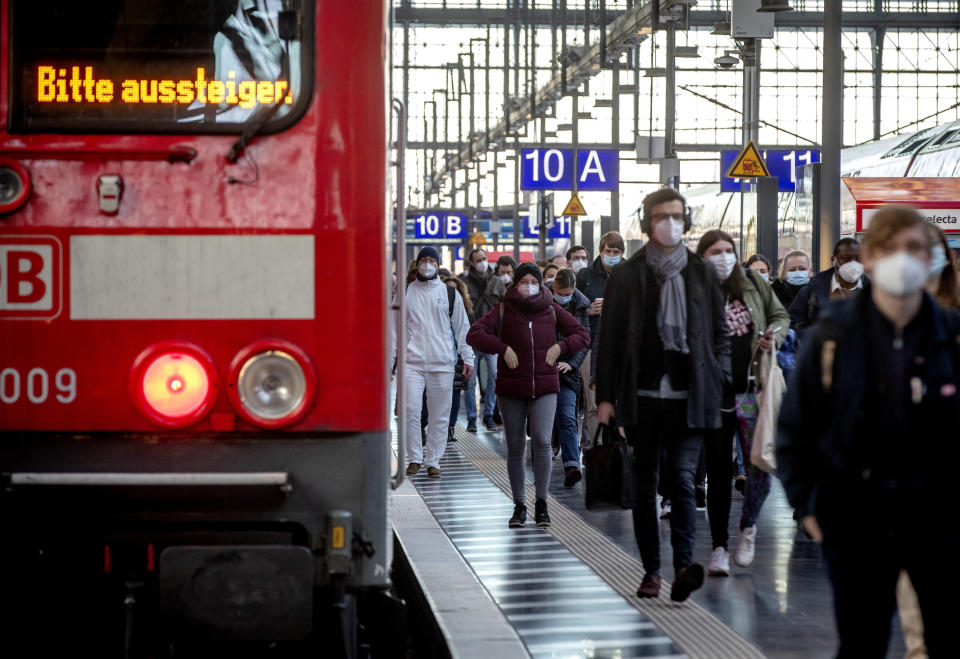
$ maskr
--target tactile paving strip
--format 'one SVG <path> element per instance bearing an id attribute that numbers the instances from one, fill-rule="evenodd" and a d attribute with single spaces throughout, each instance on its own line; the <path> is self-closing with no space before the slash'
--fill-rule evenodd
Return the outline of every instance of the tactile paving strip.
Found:
<path id="1" fill-rule="evenodd" d="M 423 470 L 411 479 L 435 518 L 513 626 L 533 657 L 582 657 L 618 659 L 632 657 L 678 658 L 684 656 L 675 643 L 658 628 L 645 614 L 629 604 L 553 535 L 534 526 L 531 514 L 525 529 L 509 529 L 506 524 L 513 511 L 512 501 L 464 453 L 454 444 L 450 444 L 441 463 L 442 479 L 430 479 Z"/>
<path id="2" fill-rule="evenodd" d="M 669 599 L 670 585 L 664 582 L 659 599 L 640 599 L 634 593 L 644 573 L 642 563 L 551 496 L 547 502 L 553 523 L 548 532 L 601 578 L 631 607 L 645 614 L 654 625 L 667 635 L 692 659 L 763 658 L 763 654 L 710 613 L 692 601 L 676 604 Z M 457 453 L 465 458 L 508 496 L 505 506 L 509 507 L 511 493 L 505 460 L 458 424 L 456 432 L 459 441 L 447 445 L 447 454 Z M 534 500 L 533 484 L 527 482 L 527 501 Z M 592 605 L 584 603 L 583 609 L 589 611 Z M 508 512 L 499 523 L 510 516 Z"/>

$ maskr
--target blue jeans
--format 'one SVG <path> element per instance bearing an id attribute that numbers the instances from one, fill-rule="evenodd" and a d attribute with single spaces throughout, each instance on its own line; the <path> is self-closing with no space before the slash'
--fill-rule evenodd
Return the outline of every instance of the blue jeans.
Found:
<path id="1" fill-rule="evenodd" d="M 561 450 L 562 458 L 564 467 L 580 467 L 580 455 L 576 406 L 577 390 L 570 388 L 561 383 L 557 398 L 557 402 L 555 422 L 557 435 Z"/>
<path id="2" fill-rule="evenodd" d="M 495 354 L 481 353 L 477 352 L 477 362 L 478 369 L 481 363 L 485 363 L 487 371 L 487 385 L 485 393 L 482 414 L 483 418 L 492 417 L 496 403 L 495 383 L 497 375 L 497 362 L 498 356 Z M 474 418 L 477 418 L 475 413 Z"/>
<path id="3" fill-rule="evenodd" d="M 467 389 L 462 392 L 465 397 L 467 416 L 468 421 L 476 421 L 477 417 L 476 388 L 477 390 L 477 372 L 476 369 L 467 381 Z M 453 391 L 453 403 L 455 407 L 450 419 L 450 426 L 456 425 L 456 418 L 459 413 L 460 397 L 461 392 Z"/>

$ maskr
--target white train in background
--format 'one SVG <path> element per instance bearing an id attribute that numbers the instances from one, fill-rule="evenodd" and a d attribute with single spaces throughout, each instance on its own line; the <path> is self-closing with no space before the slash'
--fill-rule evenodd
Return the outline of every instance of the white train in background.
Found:
<path id="1" fill-rule="evenodd" d="M 841 156 L 841 174 L 845 177 L 938 177 L 960 177 L 960 120 L 908 134 L 896 136 L 870 143 L 844 149 Z M 743 232 L 744 260 L 756 251 L 756 193 L 741 193 L 721 192 L 719 183 L 682 191 L 690 205 L 693 218 L 693 227 L 687 238 L 687 245 L 694 250 L 700 237 L 708 230 L 719 228 L 728 232 L 737 240 Z M 802 193 L 780 192 L 779 197 L 779 220 L 778 251 L 780 256 L 793 249 L 811 250 L 813 239 L 812 215 L 805 210 Z M 743 218 L 741 224 L 741 197 L 743 201 Z"/>

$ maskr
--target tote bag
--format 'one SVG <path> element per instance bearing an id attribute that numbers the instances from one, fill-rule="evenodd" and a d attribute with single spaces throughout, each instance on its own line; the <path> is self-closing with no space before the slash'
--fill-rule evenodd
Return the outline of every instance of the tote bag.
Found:
<path id="1" fill-rule="evenodd" d="M 783 374 L 771 350 L 761 354 L 761 369 L 764 373 L 764 385 L 759 395 L 758 404 L 758 416 L 751 445 L 750 458 L 752 464 L 765 472 L 776 474 L 775 442 L 776 438 L 778 416 L 785 387 Z"/>
<path id="2" fill-rule="evenodd" d="M 636 492 L 633 471 L 633 449 L 626 440 L 618 437 L 614 429 L 605 425 L 598 425 L 592 447 L 584 451 L 585 485 L 585 504 L 587 509 L 594 510 L 608 508 L 633 508 L 636 502 Z"/>

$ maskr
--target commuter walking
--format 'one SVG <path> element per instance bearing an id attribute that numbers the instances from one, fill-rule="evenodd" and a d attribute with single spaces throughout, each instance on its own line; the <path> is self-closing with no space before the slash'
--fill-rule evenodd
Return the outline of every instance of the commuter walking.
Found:
<path id="1" fill-rule="evenodd" d="M 800 290 L 810 282 L 812 271 L 810 257 L 804 250 L 793 250 L 783 257 L 777 279 L 773 282 L 772 286 L 775 293 L 783 306 L 788 309 Z"/>
<path id="2" fill-rule="evenodd" d="M 466 284 L 472 308 L 477 311 L 481 304 L 488 284 L 494 275 L 489 265 L 486 252 L 482 249 L 476 248 L 469 252 L 467 259 L 468 265 L 466 270 L 457 277 Z M 484 374 L 488 383 L 493 381 L 495 374 L 491 377 L 489 365 L 493 360 L 484 355 L 476 355 L 476 368 L 466 383 L 465 397 L 467 417 L 467 432 L 477 432 L 477 389 L 481 376 L 481 365 L 487 363 L 487 368 Z"/>
<path id="3" fill-rule="evenodd" d="M 690 229 L 691 221 L 684 197 L 669 187 L 649 195 L 643 201 L 641 227 L 651 240 L 625 264 L 612 270 L 606 290 L 596 372 L 596 389 L 599 423 L 610 424 L 615 420 L 635 447 L 637 500 L 633 513 L 634 531 L 646 573 L 637 591 L 639 598 L 660 596 L 660 553 L 656 498 L 658 478 L 670 478 L 672 500 L 671 537 L 675 577 L 670 598 L 681 602 L 703 584 L 704 569 L 693 561 L 695 530 L 694 480 L 705 430 L 720 428 L 720 410 L 724 383 L 730 379 L 730 346 L 726 330 L 723 295 L 714 268 L 681 245 L 682 234 Z M 667 448 L 669 473 L 659 474 L 660 454 L 662 446 Z"/>
<path id="4" fill-rule="evenodd" d="M 864 268 L 861 262 L 860 245 L 853 238 L 843 238 L 836 243 L 833 252 L 833 267 L 813 277 L 808 285 L 798 292 L 788 309 L 792 325 L 796 331 L 798 340 L 802 342 L 807 329 L 816 321 L 821 310 L 831 301 L 836 301 L 855 296 L 862 289 Z"/>
<path id="5" fill-rule="evenodd" d="M 465 392 L 469 393 L 468 380 L 462 370 L 462 359 L 457 361 L 461 367 L 458 373 L 455 369 L 454 385 L 448 432 L 448 441 L 456 441 L 455 428 L 461 404 L 461 395 Z M 463 303 L 469 324 L 475 320 L 472 304 L 465 283 L 457 277 L 449 277 L 443 280 L 445 284 L 458 292 Z M 474 400 L 474 410 L 476 409 Z"/>
<path id="6" fill-rule="evenodd" d="M 591 349 L 584 361 L 581 373 L 589 386 L 585 387 L 584 399 L 583 444 L 588 446 L 595 433 L 597 425 L 597 406 L 594 386 L 596 341 L 599 335 L 598 326 L 604 303 L 604 292 L 611 271 L 624 260 L 625 244 L 621 235 L 616 232 L 608 232 L 600 238 L 600 253 L 591 266 L 580 269 L 577 275 L 577 289 L 583 293 L 591 304 L 588 314 L 590 325 Z"/>
<path id="7" fill-rule="evenodd" d="M 481 318 L 500 303 L 513 279 L 516 263 L 510 256 L 504 255 L 498 258 L 494 274 L 489 280 L 479 308 L 475 310 L 475 319 Z M 482 421 L 485 428 L 489 431 L 497 431 L 502 420 L 498 412 L 496 389 L 496 382 L 498 371 L 498 359 L 496 354 L 481 353 L 481 357 L 485 363 L 488 375 L 482 403 Z M 472 432 L 476 432 L 475 425 Z"/>
<path id="8" fill-rule="evenodd" d="M 948 657 L 956 651 L 955 608 L 949 605 L 960 587 L 960 577 L 949 560 L 960 552 L 960 520 L 937 503 L 952 500 L 960 434 L 960 324 L 924 291 L 932 260 L 924 220 L 915 209 L 886 206 L 875 213 L 863 238 L 863 263 L 870 277 L 860 296 L 823 311 L 819 324 L 812 329 L 781 407 L 777 448 L 778 473 L 808 535 L 821 542 L 833 589 L 840 659 L 886 657 L 899 572 L 905 568 L 916 591 L 922 614 L 926 646 L 931 657 Z"/>
<path id="9" fill-rule="evenodd" d="M 465 340 L 469 324 L 463 301 L 438 278 L 439 253 L 432 247 L 425 247 L 418 253 L 415 280 L 408 285 L 405 300 L 405 314 L 408 333 L 405 349 L 407 365 L 404 402 L 407 418 L 406 447 L 409 460 L 406 473 L 412 477 L 425 464 L 429 477 L 440 478 L 439 461 L 445 451 L 448 435 L 447 431 L 453 392 L 454 373 L 458 353 L 464 364 L 463 373 L 468 379 L 473 373 L 474 353 Z M 426 431 L 426 447 L 421 442 L 420 426 L 424 392 L 426 399 L 429 421 Z M 391 333 L 391 356 L 395 361 L 398 349 L 395 325 Z"/>
<path id="10" fill-rule="evenodd" d="M 551 470 L 551 441 L 559 384 L 557 362 L 561 355 L 578 353 L 589 345 L 589 335 L 579 322 L 554 301 L 551 291 L 542 286 L 542 273 L 535 264 L 523 263 L 515 271 L 513 285 L 508 288 L 503 301 L 472 326 L 466 340 L 481 352 L 499 355 L 497 386 L 508 452 L 508 470 L 515 506 L 509 527 L 523 527 L 526 521 L 524 456 L 526 444 L 526 427 L 528 418 L 531 431 L 536 494 L 535 523 L 542 527 L 551 525 L 546 502 Z"/>
<path id="11" fill-rule="evenodd" d="M 773 350 L 782 343 L 789 326 L 789 316 L 764 278 L 752 268 L 744 268 L 739 265 L 733 238 L 723 230 L 706 231 L 698 243 L 697 254 L 712 264 L 721 282 L 725 298 L 725 317 L 731 352 L 732 383 L 726 387 L 722 412 L 722 428 L 705 432 L 705 450 L 708 482 L 707 507 L 713 546 L 708 572 L 712 576 L 729 576 L 728 525 L 731 503 L 731 453 L 734 437 L 738 437 L 742 454 L 747 463 L 743 505 L 739 525 L 739 540 L 734 556 L 735 564 L 745 567 L 753 563 L 757 531 L 756 523 L 770 488 L 770 474 L 749 463 L 753 432 L 758 417 L 757 388 L 762 386 L 759 353 Z"/>
<path id="12" fill-rule="evenodd" d="M 561 355 L 558 362 L 560 388 L 558 392 L 555 431 L 558 439 L 565 472 L 564 487 L 572 487 L 582 479 L 580 456 L 580 444 L 578 434 L 578 398 L 581 392 L 581 382 L 580 367 L 588 351 L 585 347 L 576 353 Z M 583 326 L 584 330 L 589 331 L 589 321 L 587 313 L 589 302 L 585 296 L 575 288 L 576 279 L 572 269 L 565 268 L 558 271 L 552 286 L 554 301 L 566 310 Z"/>
<path id="13" fill-rule="evenodd" d="M 754 254 L 744 264 L 745 268 L 752 270 L 755 274 L 759 276 L 765 281 L 770 284 L 772 269 L 770 261 L 764 256 L 760 254 Z"/>
<path id="14" fill-rule="evenodd" d="M 578 275 L 580 271 L 589 266 L 589 255 L 585 247 L 579 245 L 575 245 L 568 249 L 566 254 L 566 258 L 569 264 L 570 269 L 573 270 L 574 274 Z"/>

